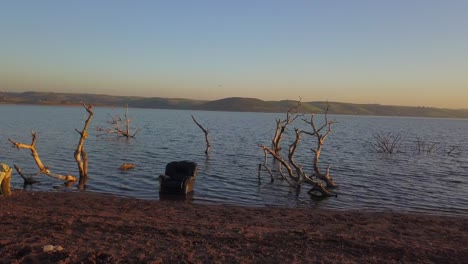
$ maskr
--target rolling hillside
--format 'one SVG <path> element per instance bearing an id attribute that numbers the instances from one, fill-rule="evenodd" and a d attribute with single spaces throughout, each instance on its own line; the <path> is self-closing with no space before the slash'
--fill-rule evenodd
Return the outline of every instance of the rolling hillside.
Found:
<path id="1" fill-rule="evenodd" d="M 150 98 L 131 96 L 116 96 L 92 94 L 59 93 L 37 92 L 26 92 L 22 93 L 0 92 L 0 104 L 26 104 L 49 105 L 77 105 L 84 102 L 98 106 L 113 106 L 122 107 L 127 104 L 131 107 L 138 108 L 171 109 L 225 111 L 256 112 L 286 112 L 291 106 L 295 105 L 295 101 L 288 100 L 276 101 L 265 101 L 254 98 L 250 98 L 234 97 L 211 101 L 207 101 L 172 98 L 164 98 L 154 97 Z M 431 117 L 456 118 L 468 118 L 468 109 L 446 109 L 427 107 L 394 106 L 374 104 L 358 104 L 334 102 L 330 102 L 329 114 L 359 115 L 398 116 Z M 307 112 L 322 113 L 326 108 L 327 102 L 303 102 L 302 107 L 302 111 Z"/>

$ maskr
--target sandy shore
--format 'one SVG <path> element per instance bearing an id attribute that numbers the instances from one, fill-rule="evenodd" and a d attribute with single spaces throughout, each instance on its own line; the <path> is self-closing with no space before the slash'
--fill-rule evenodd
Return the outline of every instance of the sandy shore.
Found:
<path id="1" fill-rule="evenodd" d="M 11 197 L 0 197 L 0 263 L 318 263 L 468 263 L 468 218 L 414 214 L 402 214 L 387 212 L 329 211 L 312 209 L 252 208 L 232 206 L 193 204 L 179 201 L 152 201 L 132 199 L 89 193 L 56 193 L 16 191 Z M 43 252 L 43 247 L 48 244 L 64 248 L 60 251 Z"/>

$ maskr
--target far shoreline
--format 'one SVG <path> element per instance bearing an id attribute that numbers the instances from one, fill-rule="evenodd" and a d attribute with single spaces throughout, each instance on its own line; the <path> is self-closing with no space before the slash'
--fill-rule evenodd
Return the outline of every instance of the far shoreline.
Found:
<path id="1" fill-rule="evenodd" d="M 77 106 L 83 103 L 99 106 L 108 107 L 124 107 L 128 104 L 129 108 L 187 110 L 242 112 L 283 113 L 296 104 L 297 100 L 289 100 L 267 101 L 255 98 L 241 97 L 231 97 L 212 100 L 200 100 L 180 98 L 147 97 L 135 96 L 118 96 L 101 94 L 77 93 L 39 92 L 29 91 L 27 92 L 0 92 L 0 104 L 20 104 L 50 106 Z M 304 101 L 302 104 L 302 109 L 304 113 L 312 113 L 321 114 L 325 112 L 328 104 L 329 108 L 328 114 L 365 116 L 386 116 L 409 117 L 454 118 L 468 119 L 468 109 L 431 107 L 425 106 L 413 106 L 383 105 L 375 103 L 351 103 L 327 101 Z"/>
<path id="2" fill-rule="evenodd" d="M 330 113 L 329 116 L 338 116 L 363 117 L 393 118 L 435 119 L 454 120 L 468 120 L 468 115 L 466 117 L 436 116 L 429 116 L 407 115 L 382 115 L 364 114 Z M 169 108 L 157 108 L 145 107 L 129 106 L 129 109 L 137 109 L 160 110 L 189 111 L 214 112 L 239 113 L 259 113 L 284 114 L 284 111 L 255 111 L 221 110 L 197 109 L 191 109 Z M 3 105 L 26 106 L 63 107 L 82 107 L 84 103 L 62 104 L 58 103 L 54 104 L 24 103 L 4 103 L 0 102 L 0 106 Z M 95 108 L 124 108 L 125 106 L 94 104 L 90 104 Z M 464 109 L 449 109 L 456 111 L 465 111 L 468 113 L 468 110 Z M 321 113 L 313 113 L 316 114 L 323 114 Z"/>

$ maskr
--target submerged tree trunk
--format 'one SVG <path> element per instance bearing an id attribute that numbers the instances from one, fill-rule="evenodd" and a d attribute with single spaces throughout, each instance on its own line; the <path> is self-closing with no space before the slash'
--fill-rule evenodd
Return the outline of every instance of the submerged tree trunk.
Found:
<path id="1" fill-rule="evenodd" d="M 39 182 L 32 177 L 35 176 L 36 176 L 40 174 L 40 173 L 38 174 L 26 175 L 18 166 L 14 164 L 15 169 L 22 178 L 23 178 L 24 182 L 25 185 L 32 184 L 37 182 Z"/>
<path id="2" fill-rule="evenodd" d="M 284 175 L 283 174 L 283 179 L 287 180 L 291 187 L 296 187 L 296 182 L 297 184 L 299 177 L 294 175 L 294 172 L 290 165 L 279 155 L 276 154 L 275 151 L 265 146 L 266 145 L 259 144 L 258 146 L 260 147 L 265 151 L 269 153 L 272 157 L 283 165 L 286 169 L 289 177 L 287 177 Z"/>
<path id="3" fill-rule="evenodd" d="M 264 148 L 264 163 L 262 164 L 258 164 L 258 174 L 259 184 L 261 179 L 260 177 L 262 168 L 262 167 L 266 169 L 270 176 L 271 180 L 271 182 L 274 182 L 274 177 L 272 172 L 267 163 L 268 159 L 268 153 Z"/>
<path id="4" fill-rule="evenodd" d="M 209 133 L 208 129 L 206 129 L 199 123 L 197 121 L 194 117 L 193 115 L 191 116 L 196 125 L 204 132 L 206 144 L 205 154 L 208 155 L 210 155 L 209 154 L 211 147 L 209 140 L 208 133 L 209 135 Z"/>
<path id="5" fill-rule="evenodd" d="M 84 189 L 87 181 L 88 175 L 88 156 L 86 152 L 84 147 L 84 143 L 88 135 L 87 130 L 89 126 L 94 114 L 92 110 L 92 106 L 90 105 L 83 104 L 83 106 L 86 110 L 88 114 L 88 117 L 83 128 L 80 132 L 79 130 L 75 129 L 80 135 L 80 139 L 77 145 L 77 147 L 74 153 L 74 156 L 78 166 L 79 172 L 79 188 Z"/>
<path id="6" fill-rule="evenodd" d="M 301 132 L 297 129 L 295 129 L 295 135 L 296 133 L 295 141 L 290 145 L 288 158 L 291 165 L 295 168 L 297 175 L 299 175 L 299 180 L 298 185 L 300 186 L 304 180 L 305 181 L 313 186 L 313 187 L 308 193 L 311 195 L 323 197 L 334 196 L 319 182 L 318 182 L 307 175 L 304 171 L 302 166 L 300 166 L 295 162 L 294 157 L 295 152 L 299 143 L 301 139 Z M 319 191 L 320 195 L 315 195 L 315 191 Z"/>

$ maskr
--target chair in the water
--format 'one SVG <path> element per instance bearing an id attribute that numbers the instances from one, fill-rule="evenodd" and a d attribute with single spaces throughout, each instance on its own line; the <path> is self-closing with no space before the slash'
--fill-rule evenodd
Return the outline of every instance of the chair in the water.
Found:
<path id="1" fill-rule="evenodd" d="M 166 165 L 165 174 L 159 176 L 160 190 L 160 194 L 181 194 L 185 195 L 192 192 L 194 187 L 195 179 L 197 172 L 197 165 L 195 162 L 183 161 L 175 161 L 169 163 Z"/>

